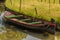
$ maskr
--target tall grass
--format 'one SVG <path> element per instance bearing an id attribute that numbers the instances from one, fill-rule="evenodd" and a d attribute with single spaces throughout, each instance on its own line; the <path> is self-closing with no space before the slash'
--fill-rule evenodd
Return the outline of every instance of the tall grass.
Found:
<path id="1" fill-rule="evenodd" d="M 41 0 L 29 0 L 31 1 L 27 0 L 21 0 L 21 9 L 20 6 L 20 0 L 16 1 L 18 0 L 12 0 L 12 6 L 10 0 L 6 0 L 5 4 L 8 8 L 17 12 L 23 12 L 25 14 L 33 17 L 42 18 L 49 21 L 50 21 L 52 17 L 55 21 L 60 23 L 59 19 L 60 21 L 60 7 L 59 0 L 55 0 L 55 3 L 54 0 L 50 0 L 50 2 L 49 4 L 49 0 L 42 0 L 42 3 Z M 37 16 L 35 10 L 35 8 L 34 10 L 35 6 L 37 10 Z M 21 10 L 19 10 L 20 7 Z"/>

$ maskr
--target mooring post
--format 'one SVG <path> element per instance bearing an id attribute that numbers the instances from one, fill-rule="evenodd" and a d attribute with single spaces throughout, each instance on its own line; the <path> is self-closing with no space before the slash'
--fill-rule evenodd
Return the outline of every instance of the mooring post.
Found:
<path id="1" fill-rule="evenodd" d="M 35 8 L 36 16 L 39 16 L 36 14 L 38 14 L 36 6 Z M 37 21 L 37 20 L 36 19 L 36 21 Z"/>
<path id="2" fill-rule="evenodd" d="M 21 0 L 20 1 L 20 5 L 19 10 L 21 13 Z"/>

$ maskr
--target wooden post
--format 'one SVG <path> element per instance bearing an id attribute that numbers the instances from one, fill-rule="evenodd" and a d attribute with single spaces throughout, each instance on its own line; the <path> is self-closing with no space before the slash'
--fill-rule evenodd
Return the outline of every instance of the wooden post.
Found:
<path id="1" fill-rule="evenodd" d="M 19 11 L 21 11 L 21 0 L 20 1 L 20 6 Z"/>
<path id="2" fill-rule="evenodd" d="M 37 10 L 35 6 L 35 11 L 37 16 Z"/>
<path id="3" fill-rule="evenodd" d="M 20 1 L 20 8 L 21 8 L 21 0 Z M 20 9 L 20 10 L 21 10 L 21 9 Z"/>
<path id="4" fill-rule="evenodd" d="M 49 14 L 50 12 L 50 0 L 49 1 Z"/>
<path id="5" fill-rule="evenodd" d="M 39 16 L 37 15 L 38 13 L 36 7 L 35 8 L 36 16 Z M 35 20 L 37 21 L 36 18 Z"/>

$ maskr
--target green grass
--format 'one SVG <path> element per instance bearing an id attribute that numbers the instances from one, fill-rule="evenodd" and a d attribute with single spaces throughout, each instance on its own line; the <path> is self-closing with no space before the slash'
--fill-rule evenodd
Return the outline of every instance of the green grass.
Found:
<path id="1" fill-rule="evenodd" d="M 39 0 L 40 1 L 36 0 L 29 0 L 31 1 L 27 0 L 22 0 L 21 9 L 22 10 L 18 10 L 20 9 L 20 0 L 16 1 L 18 0 L 12 0 L 12 4 L 11 6 L 10 0 L 6 0 L 5 5 L 10 9 L 14 11 L 22 13 L 20 12 L 22 12 L 27 15 L 34 17 L 40 18 L 50 21 L 52 17 L 56 22 L 60 23 L 59 19 L 60 21 L 60 7 L 59 0 L 56 0 L 54 5 L 53 1 L 54 3 L 54 0 L 51 0 L 50 2 L 50 6 L 49 4 L 49 0 L 46 0 L 46 3 L 45 0 L 42 2 Z M 36 7 L 38 13 L 37 16 L 34 8 Z M 50 12 L 49 9 L 49 5 L 50 7 Z"/>

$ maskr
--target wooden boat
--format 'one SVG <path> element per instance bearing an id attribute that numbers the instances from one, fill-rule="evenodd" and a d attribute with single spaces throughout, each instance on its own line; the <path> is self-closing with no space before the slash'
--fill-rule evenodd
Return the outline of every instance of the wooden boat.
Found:
<path id="1" fill-rule="evenodd" d="M 17 25 L 21 25 L 22 26 L 30 29 L 41 30 L 47 31 L 53 33 L 55 32 L 56 24 L 56 23 L 44 20 L 35 18 L 35 20 L 33 20 L 33 17 L 28 16 L 24 15 L 20 14 L 22 15 L 18 15 L 11 11 L 5 11 L 4 17 L 6 20 L 7 21 L 8 21 Z"/>
<path id="2" fill-rule="evenodd" d="M 5 19 L 6 19 L 6 21 L 16 24 L 16 25 L 20 25 L 20 27 L 23 26 L 24 28 L 33 29 L 33 30 L 39 30 L 40 31 L 41 30 L 42 31 L 43 30 L 43 31 L 47 31 L 51 33 L 55 33 L 55 29 L 57 26 L 56 22 L 52 18 L 51 21 L 48 21 L 44 19 L 36 18 L 36 17 L 32 17 L 33 16 L 25 15 L 26 14 L 20 13 L 21 9 L 22 6 L 21 6 L 21 0 L 20 0 L 20 4 L 19 5 L 20 5 L 20 7 L 18 7 L 19 9 L 18 10 L 19 10 L 19 13 L 17 11 L 15 11 L 13 9 L 11 10 L 10 8 L 6 3 L 6 6 L 5 6 L 6 8 L 5 7 L 6 11 L 5 11 L 5 15 L 4 16 Z M 35 11 L 36 15 L 38 14 L 36 7 L 34 7 L 34 11 Z M 10 4 L 12 6 L 13 3 L 12 3 L 12 0 L 10 0 Z M 29 9 L 31 9 L 29 8 Z M 8 1 L 7 2 L 8 2 Z M 31 10 L 30 10 L 31 11 Z M 50 11 L 50 10 L 49 11 Z"/>

